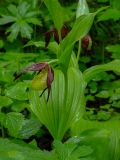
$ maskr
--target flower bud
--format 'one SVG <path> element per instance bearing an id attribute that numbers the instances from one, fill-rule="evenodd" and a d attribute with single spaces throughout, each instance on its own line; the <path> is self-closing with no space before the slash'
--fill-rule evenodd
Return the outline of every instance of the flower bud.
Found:
<path id="1" fill-rule="evenodd" d="M 92 40 L 89 33 L 88 34 L 84 36 L 81 40 L 82 44 L 81 44 L 83 49 L 86 50 L 91 50 L 92 42 Z"/>
<path id="2" fill-rule="evenodd" d="M 45 49 L 49 44 L 50 40 L 50 36 L 53 32 L 54 39 L 59 45 L 60 41 L 59 43 L 59 36 L 58 31 L 55 27 L 53 28 L 52 29 L 48 31 L 43 34 L 45 37 Z M 63 25 L 61 29 L 61 38 L 64 39 L 66 37 L 69 32 L 69 30 L 66 24 L 63 24 Z"/>

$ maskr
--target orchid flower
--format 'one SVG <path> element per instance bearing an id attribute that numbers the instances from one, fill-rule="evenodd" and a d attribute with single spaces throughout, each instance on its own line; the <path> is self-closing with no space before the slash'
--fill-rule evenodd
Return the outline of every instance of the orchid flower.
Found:
<path id="1" fill-rule="evenodd" d="M 30 86 L 35 90 L 40 91 L 38 90 L 43 90 L 43 91 L 40 96 L 41 97 L 46 89 L 48 89 L 48 93 L 47 100 L 48 101 L 50 93 L 51 87 L 51 85 L 54 79 L 54 72 L 53 70 L 48 63 L 44 62 L 39 62 L 41 63 L 36 63 L 22 70 L 14 79 L 14 81 L 21 76 L 24 72 L 31 71 L 38 71 L 38 75 L 34 77 L 34 79 L 32 81 Z"/>

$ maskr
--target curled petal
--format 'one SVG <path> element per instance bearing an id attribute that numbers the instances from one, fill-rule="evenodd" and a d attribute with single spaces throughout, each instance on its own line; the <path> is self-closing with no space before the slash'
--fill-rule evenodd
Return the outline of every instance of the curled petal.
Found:
<path id="1" fill-rule="evenodd" d="M 47 82 L 48 94 L 47 101 L 48 101 L 50 93 L 51 87 L 51 85 L 54 79 L 54 73 L 53 69 L 49 66 L 48 67 L 48 71 L 47 78 Z"/>
<path id="2" fill-rule="evenodd" d="M 65 24 L 63 24 L 61 31 L 61 36 L 63 40 L 67 35 L 69 32 L 68 26 Z"/>
<path id="3" fill-rule="evenodd" d="M 22 75 L 22 73 L 26 72 L 27 71 L 40 71 L 47 66 L 48 66 L 48 64 L 44 62 L 39 62 L 41 63 L 37 63 L 30 66 L 22 70 L 14 79 L 14 81 Z"/>
<path id="4" fill-rule="evenodd" d="M 44 33 L 43 35 L 45 35 L 45 40 L 46 44 L 45 42 L 45 47 L 46 49 L 49 44 L 50 40 L 50 36 L 53 31 L 54 33 L 54 28 L 52 28 L 52 29 Z"/>
<path id="5" fill-rule="evenodd" d="M 47 35 L 46 33 L 45 40 L 46 44 L 45 42 L 45 48 L 47 48 L 47 46 L 48 46 L 50 41 L 50 37 L 51 33 L 49 31 Z"/>
<path id="6" fill-rule="evenodd" d="M 44 33 L 43 35 L 45 35 L 45 47 L 46 49 L 50 41 L 50 36 L 53 31 L 54 40 L 59 44 L 59 36 L 58 31 L 55 27 L 50 30 Z M 61 38 L 64 39 L 67 35 L 69 32 L 69 30 L 66 24 L 63 24 L 62 28 L 61 29 Z"/>
<path id="7" fill-rule="evenodd" d="M 59 37 L 58 32 L 56 28 L 54 28 L 54 39 L 59 45 Z"/>
<path id="8" fill-rule="evenodd" d="M 66 24 L 63 24 L 62 28 L 61 29 L 61 38 L 64 39 L 67 35 L 69 32 L 69 30 Z M 59 37 L 58 32 L 56 28 L 54 28 L 54 39 L 59 45 Z"/>

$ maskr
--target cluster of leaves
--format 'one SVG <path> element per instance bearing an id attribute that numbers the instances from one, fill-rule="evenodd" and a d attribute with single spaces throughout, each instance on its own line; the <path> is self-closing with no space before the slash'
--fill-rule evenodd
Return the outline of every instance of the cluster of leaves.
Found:
<path id="1" fill-rule="evenodd" d="M 14 23 L 6 30 L 6 34 L 10 32 L 9 36 L 7 37 L 8 41 L 13 42 L 17 37 L 19 32 L 22 38 L 26 38 L 31 39 L 31 35 L 33 31 L 33 28 L 29 25 L 32 24 L 42 26 L 41 21 L 37 20 L 39 19 L 35 17 L 37 16 L 35 15 L 39 14 L 39 11 L 37 11 L 34 9 L 31 11 L 32 8 L 30 4 L 26 1 L 19 3 L 17 8 L 16 5 L 12 4 L 11 4 L 6 8 L 9 10 L 5 11 L 9 13 L 7 15 L 5 14 L 1 14 L 2 19 L 1 17 L 0 20 L 0 25 L 4 25 L 10 23 Z"/>

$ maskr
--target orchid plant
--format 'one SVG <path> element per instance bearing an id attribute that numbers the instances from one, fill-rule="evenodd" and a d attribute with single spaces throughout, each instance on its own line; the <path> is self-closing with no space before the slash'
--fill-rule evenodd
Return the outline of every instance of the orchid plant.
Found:
<path id="1" fill-rule="evenodd" d="M 46 42 L 40 42 L 42 41 L 36 42 L 31 41 L 25 46 L 34 45 L 38 46 L 46 47 L 52 51 L 56 54 L 56 59 L 54 59 L 50 62 L 41 62 L 28 67 L 23 70 L 17 75 L 15 79 L 22 75 L 25 71 L 38 71 L 38 75 L 36 75 L 31 83 L 29 94 L 30 108 L 34 113 L 47 128 L 55 140 L 56 139 L 61 140 L 68 129 L 72 127 L 72 135 L 80 134 L 80 131 L 76 129 L 76 126 L 80 126 L 81 118 L 85 112 L 85 102 L 84 91 L 87 84 L 95 75 L 103 71 L 107 71 L 111 70 L 119 72 L 118 68 L 120 67 L 120 61 L 118 60 L 113 61 L 107 64 L 105 64 L 94 66 L 88 69 L 83 73 L 79 70 L 78 66 L 78 62 L 80 57 L 81 45 L 85 49 L 91 49 L 92 41 L 90 37 L 89 31 L 93 23 L 94 19 L 97 14 L 103 10 L 107 9 L 107 7 L 103 7 L 94 13 L 89 13 L 89 9 L 86 0 L 79 0 L 77 10 L 76 19 L 73 27 L 71 31 L 70 31 L 65 23 L 63 10 L 61 6 L 57 0 L 44 0 L 44 2 L 51 14 L 54 24 L 54 28 L 44 33 Z M 76 55 L 73 49 L 76 42 L 79 42 L 78 52 Z M 52 33 L 54 34 L 54 38 L 56 42 L 50 42 L 50 34 Z M 52 62 L 56 64 L 57 68 L 51 69 L 50 64 L 52 67 Z M 48 89 L 48 93 L 44 90 Z"/>

